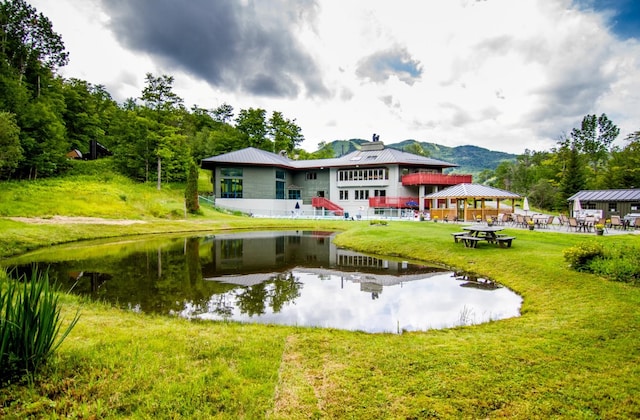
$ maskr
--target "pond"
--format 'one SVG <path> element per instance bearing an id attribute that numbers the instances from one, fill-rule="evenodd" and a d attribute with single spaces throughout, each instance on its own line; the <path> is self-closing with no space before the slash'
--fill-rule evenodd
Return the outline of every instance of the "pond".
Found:
<path id="1" fill-rule="evenodd" d="M 334 328 L 370 332 L 387 332 L 420 331 L 474 324 L 518 316 L 522 298 L 512 291 L 490 281 L 456 273 L 438 266 L 363 254 L 338 248 L 332 243 L 333 232 L 297 231 L 226 233 L 202 236 L 154 236 L 109 242 L 101 241 L 56 247 L 22 256 L 11 262 L 19 274 L 27 274 L 36 266 L 42 270 L 49 268 L 49 274 L 63 290 L 113 304 L 137 312 L 164 314 L 192 319 L 225 320 Z"/>

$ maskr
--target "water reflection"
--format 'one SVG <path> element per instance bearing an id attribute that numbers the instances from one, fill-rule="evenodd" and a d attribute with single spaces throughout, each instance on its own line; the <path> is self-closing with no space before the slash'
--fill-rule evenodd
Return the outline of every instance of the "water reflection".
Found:
<path id="1" fill-rule="evenodd" d="M 291 232 L 233 233 L 195 237 L 148 238 L 144 240 L 57 248 L 50 253 L 22 257 L 43 267 L 50 266 L 50 275 L 67 290 L 137 311 L 177 315 L 194 318 L 326 327 L 373 332 L 411 331 L 465 325 L 518 316 L 521 298 L 509 290 L 489 281 L 451 272 L 443 268 L 365 255 L 336 248 L 331 241 L 332 232 Z M 18 267 L 20 272 L 29 272 L 31 264 L 23 264 Z"/>

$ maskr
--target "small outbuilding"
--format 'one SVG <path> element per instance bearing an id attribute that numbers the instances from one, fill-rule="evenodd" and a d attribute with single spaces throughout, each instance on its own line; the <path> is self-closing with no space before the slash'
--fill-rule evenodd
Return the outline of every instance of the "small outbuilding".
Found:
<path id="1" fill-rule="evenodd" d="M 617 215 L 623 217 L 628 214 L 636 213 L 640 213 L 640 189 L 613 189 L 609 190 L 582 190 L 567 199 L 572 205 L 578 200 L 583 210 L 600 210 L 604 218 L 609 218 L 613 215 Z"/>

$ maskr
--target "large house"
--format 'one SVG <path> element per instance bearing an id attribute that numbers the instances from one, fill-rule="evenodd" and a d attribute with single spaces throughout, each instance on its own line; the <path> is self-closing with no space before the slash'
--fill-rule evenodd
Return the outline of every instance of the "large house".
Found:
<path id="1" fill-rule="evenodd" d="M 442 204 L 423 198 L 428 194 L 436 192 L 445 187 L 473 181 L 471 175 L 444 174 L 444 170 L 458 165 L 385 147 L 380 140 L 362 144 L 359 150 L 338 158 L 310 160 L 293 160 L 282 154 L 277 154 L 254 148 L 248 148 L 201 160 L 201 167 L 212 171 L 213 194 L 217 206 L 260 215 L 278 216 L 299 214 L 332 215 L 350 217 L 361 215 L 397 215 L 402 211 L 409 209 L 422 211 Z"/>

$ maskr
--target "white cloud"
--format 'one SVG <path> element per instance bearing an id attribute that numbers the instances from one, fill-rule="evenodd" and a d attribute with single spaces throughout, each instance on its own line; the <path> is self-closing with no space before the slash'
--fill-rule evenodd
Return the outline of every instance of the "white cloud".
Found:
<path id="1" fill-rule="evenodd" d="M 267 61 L 248 66 L 244 49 L 233 65 L 217 60 L 210 44 L 189 43 L 195 50 L 184 52 L 184 45 L 173 48 L 141 35 L 152 16 L 139 17 L 135 37 L 126 19 L 108 13 L 114 9 L 115 0 L 80 2 L 69 0 L 37 0 L 30 3 L 50 18 L 66 44 L 72 60 L 62 74 L 105 86 L 117 101 L 141 95 L 146 72 L 174 75 L 176 91 L 187 103 L 212 108 L 226 102 L 237 110 L 253 107 L 282 111 L 287 118 L 295 118 L 306 136 L 305 149 L 314 150 L 318 142 L 352 138 L 369 138 L 373 132 L 379 133 L 383 142 L 391 143 L 410 138 L 453 146 L 469 144 L 518 154 L 527 149 L 542 150 L 553 146 L 560 135 L 578 126 L 584 115 L 606 113 L 621 129 L 621 137 L 640 128 L 640 45 L 637 38 L 622 40 L 609 31 L 608 14 L 576 9 L 569 0 L 495 0 L 483 1 L 459 0 L 344 1 L 292 2 L 285 0 L 269 2 L 270 11 L 260 10 L 254 22 L 249 13 L 239 13 L 240 2 L 220 2 L 229 19 L 229 31 L 219 33 L 241 48 L 258 44 Z M 211 39 L 213 29 L 200 19 L 194 19 L 193 33 L 185 34 L 189 26 L 175 26 L 188 39 Z M 160 22 L 172 22 L 159 7 L 154 7 L 154 17 L 161 16 Z M 253 44 L 241 38 L 251 30 Z M 177 25 L 190 16 L 187 12 L 175 20 Z M 211 3 L 199 2 L 201 8 Z"/>

